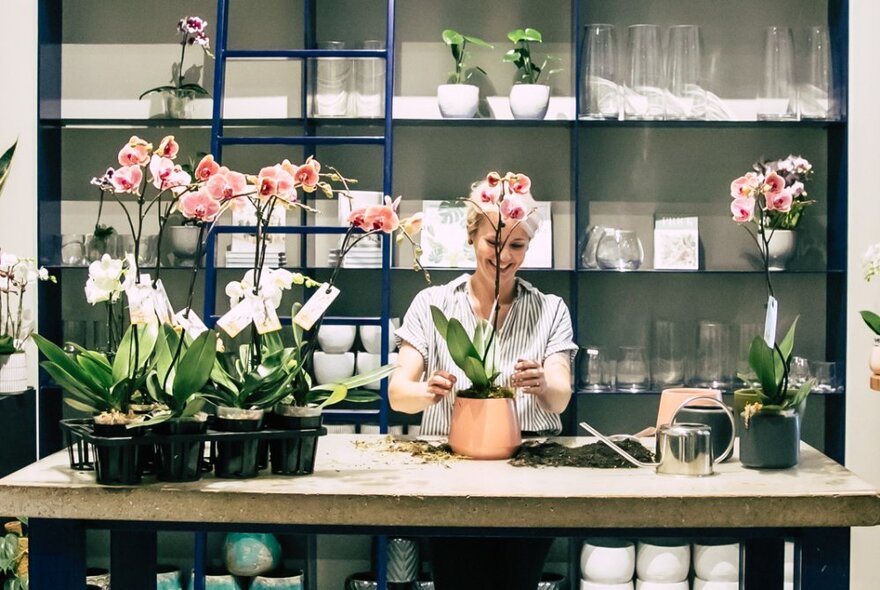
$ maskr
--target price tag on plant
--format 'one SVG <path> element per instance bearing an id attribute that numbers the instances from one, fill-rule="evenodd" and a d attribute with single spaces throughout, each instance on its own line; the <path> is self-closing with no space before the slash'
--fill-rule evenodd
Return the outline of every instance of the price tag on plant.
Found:
<path id="1" fill-rule="evenodd" d="M 778 301 L 772 296 L 768 296 L 767 311 L 765 320 L 764 339 L 766 343 L 771 349 L 775 347 L 775 341 L 777 325 L 778 309 Z"/>
<path id="2" fill-rule="evenodd" d="M 253 318 L 252 313 L 253 308 L 250 300 L 246 298 L 240 302 L 218 320 L 216 325 L 233 338 L 237 335 L 252 322 Z"/>
<path id="3" fill-rule="evenodd" d="M 208 329 L 197 313 L 190 309 L 188 314 L 186 308 L 177 313 L 174 317 L 175 322 L 184 329 L 189 336 L 194 339 L 198 337 L 202 333 L 207 331 Z"/>
<path id="4" fill-rule="evenodd" d="M 156 283 L 153 293 L 154 304 L 155 312 L 161 324 L 171 323 L 174 314 L 172 305 L 162 282 L 160 278 Z"/>
<path id="5" fill-rule="evenodd" d="M 265 297 L 256 297 L 250 299 L 252 304 L 252 317 L 258 333 L 263 334 L 270 332 L 281 330 L 281 324 L 274 307 Z"/>
<path id="6" fill-rule="evenodd" d="M 320 319 L 332 303 L 340 293 L 339 289 L 335 287 L 331 287 L 328 283 L 323 283 L 299 311 L 293 319 L 295 323 L 305 330 L 310 330 L 315 323 Z"/>
<path id="7" fill-rule="evenodd" d="M 148 283 L 141 283 L 130 286 L 126 291 L 126 295 L 128 300 L 130 320 L 132 325 L 143 325 L 156 323 L 157 319 L 154 305 L 153 290 Z"/>

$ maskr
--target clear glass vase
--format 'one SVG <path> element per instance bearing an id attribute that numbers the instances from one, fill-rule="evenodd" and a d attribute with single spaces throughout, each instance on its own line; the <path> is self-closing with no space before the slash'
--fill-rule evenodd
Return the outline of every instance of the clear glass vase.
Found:
<path id="1" fill-rule="evenodd" d="M 194 94 L 190 93 L 164 93 L 163 97 L 165 116 L 171 119 L 189 119 L 193 118 L 194 106 Z"/>

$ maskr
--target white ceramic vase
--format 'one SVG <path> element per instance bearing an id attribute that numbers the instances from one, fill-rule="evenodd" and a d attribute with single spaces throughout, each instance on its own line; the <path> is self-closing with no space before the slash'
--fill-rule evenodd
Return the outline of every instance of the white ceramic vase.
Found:
<path id="1" fill-rule="evenodd" d="M 517 84 L 512 87 L 509 97 L 510 104 L 510 108 L 514 118 L 519 119 L 535 119 L 539 120 L 544 119 L 548 109 L 550 93 L 550 87 L 545 85 L 535 84 Z"/>
<path id="2" fill-rule="evenodd" d="M 19 352 L 9 355 L 0 355 L 0 393 L 5 394 L 14 394 L 21 393 L 28 389 L 28 384 L 27 355 L 23 352 Z"/>
<path id="3" fill-rule="evenodd" d="M 869 366 L 873 374 L 880 374 L 880 337 L 875 337 L 873 346 L 871 350 L 869 362 Z"/>
<path id="4" fill-rule="evenodd" d="M 448 118 L 473 118 L 477 110 L 479 101 L 479 87 L 468 84 L 444 84 L 437 87 L 437 92 L 438 106 L 443 117 Z"/>
<path id="5" fill-rule="evenodd" d="M 768 256 L 769 270 L 774 271 L 778 271 L 785 270 L 788 263 L 794 254 L 796 249 L 796 232 L 793 230 L 786 230 L 778 229 L 776 230 L 769 230 Z M 764 252 L 764 245 L 759 236 L 758 242 L 760 250 Z"/>

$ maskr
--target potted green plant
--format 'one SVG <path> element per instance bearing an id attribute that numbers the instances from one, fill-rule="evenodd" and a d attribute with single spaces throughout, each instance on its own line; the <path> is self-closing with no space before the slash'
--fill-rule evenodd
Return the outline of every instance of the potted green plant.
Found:
<path id="1" fill-rule="evenodd" d="M 449 28 L 442 32 L 442 40 L 450 48 L 455 64 L 455 69 L 451 72 L 447 83 L 438 86 L 437 95 L 439 108 L 442 115 L 447 118 L 472 118 L 477 111 L 479 100 L 479 89 L 476 85 L 466 84 L 476 70 L 485 75 L 485 71 L 479 67 L 467 69 L 464 61 L 470 57 L 467 51 L 468 44 L 490 49 L 495 49 L 492 45 L 479 38 L 462 34 Z"/>
<path id="2" fill-rule="evenodd" d="M 27 535 L 27 527 L 28 521 L 27 517 L 22 517 L 16 520 L 4 524 L 5 535 L 0 538 L 0 581 L 4 590 L 29 590 L 29 539 Z"/>
<path id="3" fill-rule="evenodd" d="M 139 95 L 141 99 L 153 93 L 158 93 L 163 96 L 166 116 L 170 118 L 191 118 L 193 114 L 193 99 L 198 96 L 209 96 L 208 91 L 196 82 L 188 82 L 186 78 L 193 78 L 197 80 L 200 74 L 201 67 L 193 66 L 188 70 L 184 69 L 186 51 L 187 47 L 194 45 L 201 47 L 206 55 L 213 57 L 209 48 L 209 39 L 206 33 L 207 22 L 199 17 L 195 16 L 186 16 L 178 22 L 177 30 L 181 37 L 180 42 L 181 49 L 180 62 L 172 66 L 172 83 L 152 88 Z"/>
<path id="4" fill-rule="evenodd" d="M 534 61 L 531 43 L 543 43 L 542 34 L 534 28 L 516 29 L 508 33 L 508 39 L 516 46 L 503 55 L 503 61 L 511 63 L 517 68 L 517 79 L 511 89 L 509 98 L 511 111 L 514 117 L 518 119 L 544 119 L 549 104 L 550 90 L 549 85 L 539 83 L 542 73 L 546 72 L 545 79 L 561 70 L 555 69 L 546 70 L 550 62 L 556 59 L 550 55 L 539 65 Z"/>

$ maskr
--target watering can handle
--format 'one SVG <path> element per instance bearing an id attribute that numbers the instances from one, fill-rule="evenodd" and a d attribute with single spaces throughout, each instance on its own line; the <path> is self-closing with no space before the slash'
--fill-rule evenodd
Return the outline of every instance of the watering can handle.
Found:
<path id="1" fill-rule="evenodd" d="M 656 467 L 656 463 L 647 463 L 638 460 L 603 434 L 585 422 L 580 422 L 579 425 L 586 430 L 595 436 L 601 441 L 634 465 L 638 467 Z"/>
<path id="2" fill-rule="evenodd" d="M 733 450 L 736 436 L 736 421 L 733 413 L 723 402 L 715 398 L 704 396 L 695 396 L 682 402 L 674 412 L 669 422 L 675 424 L 675 419 L 679 412 L 689 404 L 697 400 L 714 404 L 724 410 L 731 424 L 731 435 L 730 440 L 724 452 L 718 457 L 714 459 L 714 464 L 718 464 L 728 458 L 731 454 Z"/>

